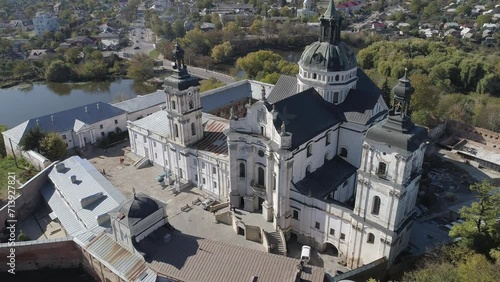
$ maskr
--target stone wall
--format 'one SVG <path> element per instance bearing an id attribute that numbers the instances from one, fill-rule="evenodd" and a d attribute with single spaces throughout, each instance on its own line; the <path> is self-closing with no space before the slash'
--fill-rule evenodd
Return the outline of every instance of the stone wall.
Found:
<path id="1" fill-rule="evenodd" d="M 21 154 L 24 159 L 31 164 L 36 168 L 39 170 L 41 170 L 47 167 L 51 164 L 51 161 L 45 157 L 38 153 L 32 150 L 28 150 L 30 151 L 21 151 Z"/>
<path id="2" fill-rule="evenodd" d="M 8 257 L 11 253 L 11 249 L 14 249 L 15 259 L 15 272 L 21 271 L 36 270 L 47 268 L 74 268 L 78 267 L 81 261 L 81 252 L 71 238 L 59 238 L 57 239 L 19 242 L 9 245 L 8 243 L 0 244 L 0 257 L 3 259 Z M 0 272 L 7 272 L 11 267 L 5 263 L 0 263 Z"/>
<path id="3" fill-rule="evenodd" d="M 18 188 L 18 195 L 15 201 L 15 207 L 10 202 L 10 209 L 15 212 L 15 219 L 19 222 L 23 220 L 28 216 L 43 202 L 42 197 L 39 191 L 40 187 L 48 180 L 48 174 L 53 165 L 52 164 L 46 168 Z M 0 230 L 3 230 L 5 227 L 6 220 L 9 219 L 9 202 L 5 206 L 0 209 Z"/>
<path id="4" fill-rule="evenodd" d="M 245 236 L 246 240 L 253 241 L 258 243 L 262 243 L 261 232 L 261 231 L 260 227 L 256 226 L 249 225 L 245 225 Z"/>
<path id="5" fill-rule="evenodd" d="M 232 215 L 230 211 L 229 211 L 219 214 L 216 215 L 216 220 L 218 223 L 222 223 L 231 226 L 233 222 L 232 217 Z"/>

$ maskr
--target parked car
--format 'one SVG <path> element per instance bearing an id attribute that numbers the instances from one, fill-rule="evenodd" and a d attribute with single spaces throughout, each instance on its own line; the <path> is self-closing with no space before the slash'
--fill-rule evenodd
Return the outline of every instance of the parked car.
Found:
<path id="1" fill-rule="evenodd" d="M 209 198 L 205 200 L 201 203 L 201 207 L 205 210 L 207 210 L 211 205 L 215 203 L 215 200 L 211 198 Z"/>

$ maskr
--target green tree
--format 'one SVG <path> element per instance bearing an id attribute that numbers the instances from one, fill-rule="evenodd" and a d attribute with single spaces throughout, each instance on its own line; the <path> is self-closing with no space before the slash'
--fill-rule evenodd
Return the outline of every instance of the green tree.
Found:
<path id="1" fill-rule="evenodd" d="M 41 140 L 47 135 L 38 127 L 34 127 L 29 130 L 23 137 L 20 143 L 20 144 L 23 148 L 24 151 L 33 150 L 37 150 L 35 151 L 40 152 L 40 144 Z"/>
<path id="2" fill-rule="evenodd" d="M 298 73 L 298 67 L 296 64 L 292 64 L 283 59 L 280 55 L 271 51 L 262 50 L 250 53 L 246 56 L 238 59 L 236 63 L 237 67 L 245 72 L 246 76 L 251 79 L 257 79 L 259 80 L 263 78 L 267 75 L 273 73 L 277 72 L 275 73 L 294 75 Z"/>
<path id="3" fill-rule="evenodd" d="M 8 128 L 4 125 L 0 125 L 0 158 L 6 156 L 6 150 L 5 146 L 4 139 L 2 132 L 6 131 L 7 129 Z"/>
<path id="4" fill-rule="evenodd" d="M 69 48 L 65 50 L 64 55 L 66 62 L 69 62 L 74 64 L 78 62 L 80 58 L 79 58 L 81 51 L 81 49 L 79 48 Z"/>
<path id="5" fill-rule="evenodd" d="M 18 235 L 18 241 L 29 241 L 32 239 L 27 235 L 25 234 L 23 230 L 20 230 L 20 231 Z"/>
<path id="6" fill-rule="evenodd" d="M 65 142 L 59 134 L 54 132 L 49 132 L 40 142 L 40 149 L 49 160 L 53 161 L 59 159 L 63 157 L 67 154 L 67 148 Z"/>
<path id="7" fill-rule="evenodd" d="M 200 92 L 204 92 L 207 91 L 221 87 L 225 85 L 224 83 L 212 77 L 206 80 L 201 81 L 200 84 Z"/>
<path id="8" fill-rule="evenodd" d="M 479 82 L 477 86 L 477 92 L 483 94 L 488 94 L 495 95 L 499 97 L 500 97 L 500 75 L 495 73 L 490 73 L 482 78 Z"/>
<path id="9" fill-rule="evenodd" d="M 13 75 L 18 78 L 27 76 L 30 77 L 33 75 L 33 71 L 31 66 L 29 62 L 25 60 L 20 60 L 15 63 L 13 70 Z"/>
<path id="10" fill-rule="evenodd" d="M 262 21 L 259 19 L 255 19 L 250 27 L 250 32 L 257 35 L 261 34 L 262 25 Z"/>
<path id="11" fill-rule="evenodd" d="M 50 63 L 50 64 L 46 70 L 45 75 L 45 77 L 47 81 L 58 82 L 63 82 L 68 81 L 71 77 L 71 69 L 63 61 L 59 60 L 55 60 Z"/>
<path id="12" fill-rule="evenodd" d="M 173 33 L 176 35 L 174 36 L 178 38 L 182 37 L 186 34 L 186 30 L 185 30 L 183 21 L 179 19 L 178 19 L 176 20 L 175 20 L 172 26 Z"/>
<path id="13" fill-rule="evenodd" d="M 141 53 L 135 55 L 132 58 L 129 65 L 127 75 L 137 81 L 144 81 L 152 77 L 154 73 L 154 62 L 152 58 L 145 54 Z"/>
<path id="14" fill-rule="evenodd" d="M 476 23 L 478 27 L 478 28 L 482 28 L 485 23 L 490 23 L 492 20 L 492 15 L 479 15 L 476 19 Z"/>
<path id="15" fill-rule="evenodd" d="M 386 76 L 384 82 L 382 85 L 381 90 L 384 101 L 389 108 L 392 103 L 391 102 L 391 90 L 388 83 L 388 79 Z"/>
<path id="16" fill-rule="evenodd" d="M 482 181 L 470 186 L 470 190 L 475 193 L 478 201 L 473 202 L 471 206 L 464 206 L 460 211 L 460 216 L 466 221 L 461 224 L 454 225 L 450 231 L 450 237 L 462 237 L 461 243 L 470 248 L 472 248 L 483 254 L 487 254 L 493 249 L 500 245 L 500 236 L 498 231 L 500 231 L 500 223 L 497 218 L 500 214 L 500 193 L 496 187 L 487 181 Z"/>
<path id="17" fill-rule="evenodd" d="M 275 72 L 268 74 L 263 77 L 260 81 L 267 83 L 274 84 L 277 82 L 280 76 L 280 74 L 276 72 Z"/>

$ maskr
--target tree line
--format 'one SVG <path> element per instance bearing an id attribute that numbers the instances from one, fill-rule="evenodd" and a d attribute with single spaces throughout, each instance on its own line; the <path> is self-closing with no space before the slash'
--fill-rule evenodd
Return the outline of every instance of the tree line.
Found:
<path id="1" fill-rule="evenodd" d="M 432 126 L 446 119 L 455 119 L 469 124 L 486 128 L 495 131 L 500 130 L 500 80 L 500 55 L 499 51 L 489 52 L 466 52 L 457 48 L 448 46 L 444 43 L 418 39 L 410 39 L 398 41 L 382 41 L 376 42 L 359 52 L 357 57 L 359 66 L 367 71 L 381 86 L 388 81 L 393 85 L 404 73 L 405 68 L 410 69 L 410 79 L 416 90 L 412 98 L 412 116 L 416 122 L 428 126 Z"/>

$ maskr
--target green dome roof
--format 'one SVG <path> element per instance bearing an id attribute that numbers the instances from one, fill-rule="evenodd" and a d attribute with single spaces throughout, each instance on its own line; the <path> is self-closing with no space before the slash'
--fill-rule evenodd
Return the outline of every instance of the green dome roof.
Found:
<path id="1" fill-rule="evenodd" d="M 304 68 L 327 72 L 346 71 L 357 67 L 356 57 L 350 48 L 342 42 L 337 42 L 335 45 L 328 42 L 323 42 L 317 41 L 306 47 L 299 61 L 299 66 Z"/>

